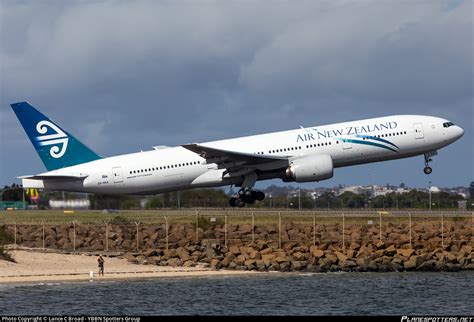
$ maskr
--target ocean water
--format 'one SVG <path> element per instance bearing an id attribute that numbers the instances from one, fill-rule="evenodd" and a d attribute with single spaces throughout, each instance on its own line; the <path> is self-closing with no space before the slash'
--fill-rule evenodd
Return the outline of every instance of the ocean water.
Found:
<path id="1" fill-rule="evenodd" d="M 145 279 L 139 280 L 78 282 L 17 285 L 0 285 L 0 315 L 474 315 L 474 272 L 461 272 L 457 273 L 334 273 L 318 274 L 272 273 L 248 276 L 239 276 Z"/>

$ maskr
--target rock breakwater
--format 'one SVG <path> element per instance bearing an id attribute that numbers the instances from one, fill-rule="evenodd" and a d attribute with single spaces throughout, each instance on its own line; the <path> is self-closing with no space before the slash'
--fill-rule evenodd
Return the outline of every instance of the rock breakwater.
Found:
<path id="1" fill-rule="evenodd" d="M 105 225 L 101 226 L 80 224 L 46 225 L 8 225 L 7 228 L 15 235 L 17 245 L 29 247 L 57 249 L 65 251 L 120 251 L 127 260 L 139 264 L 170 266 L 206 266 L 217 269 L 223 268 L 236 270 L 325 272 L 332 271 L 447 271 L 474 270 L 473 239 L 471 221 L 452 222 L 443 226 L 438 221 L 427 221 L 409 226 L 405 223 L 388 223 L 381 228 L 375 225 L 348 225 L 344 227 L 338 223 L 331 223 L 320 225 L 289 223 L 278 225 L 218 224 L 201 228 L 191 224 L 151 225 Z"/>

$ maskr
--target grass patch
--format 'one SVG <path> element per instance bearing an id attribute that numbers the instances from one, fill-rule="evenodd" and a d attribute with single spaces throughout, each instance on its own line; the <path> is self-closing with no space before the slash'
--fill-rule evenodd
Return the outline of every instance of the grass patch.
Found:
<path id="1" fill-rule="evenodd" d="M 13 237 L 8 231 L 4 225 L 0 226 L 0 260 L 5 260 L 14 262 L 14 260 L 8 253 L 4 248 L 4 245 L 11 243 L 13 241 Z"/>

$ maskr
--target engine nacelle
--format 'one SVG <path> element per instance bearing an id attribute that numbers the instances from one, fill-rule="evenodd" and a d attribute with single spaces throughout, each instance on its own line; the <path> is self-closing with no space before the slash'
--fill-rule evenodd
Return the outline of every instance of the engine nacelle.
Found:
<path id="1" fill-rule="evenodd" d="M 327 155 L 314 155 L 308 156 L 291 160 L 290 164 L 285 171 L 284 177 L 284 181 L 307 182 L 318 181 L 328 179 L 333 177 L 333 162 L 331 156 Z"/>

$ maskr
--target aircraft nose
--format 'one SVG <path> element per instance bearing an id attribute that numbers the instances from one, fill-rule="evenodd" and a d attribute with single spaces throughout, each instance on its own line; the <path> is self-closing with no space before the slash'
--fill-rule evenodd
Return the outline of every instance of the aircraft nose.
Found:
<path id="1" fill-rule="evenodd" d="M 456 140 L 460 138 L 464 135 L 464 131 L 461 127 L 457 126 L 456 126 L 453 128 L 454 132 L 454 137 Z"/>

